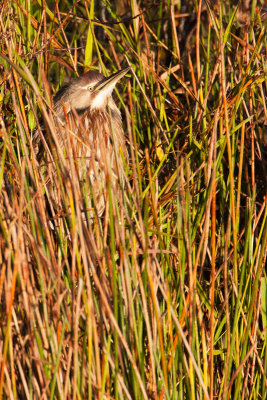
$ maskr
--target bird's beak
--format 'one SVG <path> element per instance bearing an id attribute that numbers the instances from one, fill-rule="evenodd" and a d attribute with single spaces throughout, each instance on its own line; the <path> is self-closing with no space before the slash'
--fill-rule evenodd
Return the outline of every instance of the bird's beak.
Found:
<path id="1" fill-rule="evenodd" d="M 110 90 L 112 91 L 119 79 L 120 79 L 129 71 L 131 67 L 127 67 L 125 68 L 120 70 L 108 77 L 106 77 L 99 82 L 94 86 L 93 91 L 100 91 L 108 89 L 112 89 Z"/>

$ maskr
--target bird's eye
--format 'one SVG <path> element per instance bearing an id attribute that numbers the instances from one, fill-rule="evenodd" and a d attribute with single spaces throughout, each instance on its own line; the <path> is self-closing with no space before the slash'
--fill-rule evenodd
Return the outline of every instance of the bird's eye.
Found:
<path id="1" fill-rule="evenodd" d="M 88 87 L 88 89 L 91 93 L 93 90 L 93 86 L 89 86 L 91 87 Z"/>

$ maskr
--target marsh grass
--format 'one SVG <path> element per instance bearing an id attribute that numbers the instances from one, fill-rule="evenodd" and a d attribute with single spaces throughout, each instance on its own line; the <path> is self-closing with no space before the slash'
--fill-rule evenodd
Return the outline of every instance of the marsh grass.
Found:
<path id="1" fill-rule="evenodd" d="M 195 2 L 155 2 L 98 3 L 86 1 L 46 2 L 12 0 L 2 2 L 0 10 L 0 103 L 1 107 L 0 222 L 1 369 L 0 380 L 0 399 L 265 399 L 267 391 L 266 243 L 267 239 L 266 174 L 266 24 L 261 1 L 254 1 L 248 11 L 227 1 L 219 3 Z M 132 73 L 122 80 L 116 90 L 117 103 L 122 111 L 130 160 L 116 183 L 109 173 L 103 188 L 106 206 L 102 217 L 98 216 L 95 194 L 87 179 L 82 182 L 77 178 L 77 163 L 66 161 L 69 149 L 62 150 L 58 144 L 51 116 L 51 95 L 85 68 L 101 68 L 105 75 L 128 65 L 132 65 Z M 46 164 L 39 163 L 33 150 L 32 139 L 40 117 L 46 121 Z M 57 182 L 60 207 L 55 208 L 47 189 L 49 178 Z M 116 158 L 123 159 L 118 148 Z"/>

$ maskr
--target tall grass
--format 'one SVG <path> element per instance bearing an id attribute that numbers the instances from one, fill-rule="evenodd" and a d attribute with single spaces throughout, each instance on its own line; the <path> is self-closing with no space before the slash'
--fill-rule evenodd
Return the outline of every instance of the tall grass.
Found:
<path id="1" fill-rule="evenodd" d="M 0 7 L 0 129 L 1 133 L 0 152 L 0 265 L 1 326 L 0 341 L 0 399 L 267 399 L 267 373 L 266 254 L 267 250 L 266 163 L 266 83 L 266 22 L 261 1 L 253 1 L 247 11 L 242 1 L 238 9 L 231 1 L 219 2 L 190 1 L 130 2 L 59 1 L 53 2 L 4 0 Z M 75 163 L 67 162 L 68 149 L 61 149 L 56 137 L 50 112 L 53 93 L 86 68 L 101 68 L 105 76 L 130 64 L 133 70 L 116 88 L 117 103 L 122 112 L 130 160 L 127 164 L 117 148 L 117 156 L 125 165 L 118 179 L 109 174 L 101 189 L 106 203 L 103 215 L 98 216 L 96 194 L 88 181 L 79 182 Z M 38 161 L 32 143 L 33 134 L 41 117 L 48 122 L 46 137 L 46 165 Z M 55 207 L 47 189 L 47 170 L 57 184 L 60 206 Z"/>

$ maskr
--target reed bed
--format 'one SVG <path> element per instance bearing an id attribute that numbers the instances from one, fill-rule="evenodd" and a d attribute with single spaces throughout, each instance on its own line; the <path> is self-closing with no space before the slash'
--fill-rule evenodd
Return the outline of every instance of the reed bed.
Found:
<path id="1" fill-rule="evenodd" d="M 235 4 L 231 1 L 170 1 L 138 2 L 134 0 L 117 2 L 86 0 L 49 2 L 39 1 L 3 0 L 0 6 L 0 276 L 0 362 L 0 398 L 9 399 L 267 399 L 267 287 L 266 268 L 267 238 L 267 189 L 266 27 L 266 12 L 261 1 L 252 1 L 247 10 L 245 1 Z M 72 78 L 79 75 L 86 69 L 101 69 L 106 76 L 128 65 L 133 69 L 118 85 L 115 97 L 122 113 L 130 162 L 126 162 L 118 150 L 116 155 L 124 165 L 117 181 L 110 173 L 101 190 L 106 201 L 103 215 L 98 214 L 95 194 L 88 180 L 79 181 L 76 163 L 68 162 L 68 149 L 60 148 L 51 129 L 53 94 Z M 33 145 L 33 136 L 41 117 L 46 121 L 46 163 L 37 160 Z M 59 202 L 56 207 L 49 195 L 46 183 L 50 180 L 57 182 Z"/>

